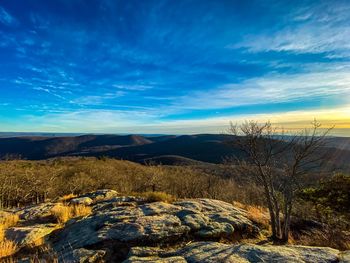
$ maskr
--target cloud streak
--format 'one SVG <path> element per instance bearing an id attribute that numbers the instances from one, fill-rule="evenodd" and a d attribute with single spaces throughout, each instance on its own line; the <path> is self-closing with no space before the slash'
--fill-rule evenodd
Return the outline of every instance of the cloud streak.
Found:
<path id="1" fill-rule="evenodd" d="M 17 26 L 18 24 L 18 22 L 15 17 L 13 17 L 10 13 L 0 6 L 0 22 L 7 26 Z"/>
<path id="2" fill-rule="evenodd" d="M 341 98 L 350 99 L 350 69 L 345 69 L 340 71 L 332 71 L 282 75 L 273 75 L 254 79 L 250 79 L 242 83 L 236 84 L 227 84 L 207 92 L 200 91 L 182 98 L 176 106 L 180 108 L 189 109 L 219 109 L 247 105 L 251 105 L 297 101 L 301 101 L 312 98 L 323 98 L 331 96 L 338 96 Z"/>

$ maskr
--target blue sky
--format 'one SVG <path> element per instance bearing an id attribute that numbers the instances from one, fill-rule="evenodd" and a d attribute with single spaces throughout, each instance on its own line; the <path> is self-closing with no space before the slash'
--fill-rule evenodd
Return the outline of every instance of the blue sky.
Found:
<path id="1" fill-rule="evenodd" d="M 184 0 L 174 1 L 130 0 L 126 1 L 110 0 L 51 0 L 12 1 L 1 0 L 0 5 L 0 131 L 102 132 L 111 133 L 182 133 L 221 132 L 231 121 L 238 122 L 247 119 L 267 120 L 294 128 L 301 126 L 316 117 L 327 125 L 336 124 L 344 135 L 350 127 L 350 1 L 228 1 Z"/>

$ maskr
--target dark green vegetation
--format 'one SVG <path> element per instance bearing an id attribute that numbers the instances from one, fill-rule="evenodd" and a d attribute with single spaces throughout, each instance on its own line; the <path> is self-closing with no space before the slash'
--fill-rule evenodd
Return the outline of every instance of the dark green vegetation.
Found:
<path id="1" fill-rule="evenodd" d="M 327 214 L 331 217 L 334 213 L 338 213 L 350 216 L 350 176 L 342 174 L 335 174 L 334 176 L 328 179 L 321 180 L 319 184 L 313 187 L 307 188 L 300 192 L 300 197 L 305 200 L 311 202 L 315 205 L 315 210 L 318 210 L 320 214 L 323 212 L 322 214 Z"/>
<path id="2" fill-rule="evenodd" d="M 312 217 L 316 222 L 320 222 L 323 226 L 323 233 L 315 233 L 314 237 L 310 237 L 310 241 L 313 238 L 317 240 L 323 235 L 323 240 L 324 244 L 332 243 L 334 246 L 349 249 L 350 230 L 350 176 L 342 174 L 335 174 L 329 178 L 322 180 L 313 186 L 302 190 L 299 195 L 300 203 L 304 202 L 308 205 L 310 210 L 314 211 Z M 342 230 L 347 230 L 347 232 L 342 232 Z M 327 240 L 324 240 L 326 236 Z"/>

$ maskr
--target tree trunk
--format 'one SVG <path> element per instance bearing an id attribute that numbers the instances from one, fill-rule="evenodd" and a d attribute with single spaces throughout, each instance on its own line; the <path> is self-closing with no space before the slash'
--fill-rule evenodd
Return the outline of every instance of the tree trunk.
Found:
<path id="1" fill-rule="evenodd" d="M 286 243 L 287 243 L 289 239 L 290 226 L 292 207 L 292 195 L 291 193 L 287 193 L 287 196 L 285 197 L 284 214 L 284 222 L 282 232 L 282 241 Z"/>
<path id="2" fill-rule="evenodd" d="M 272 232 L 272 236 L 270 237 L 274 240 L 278 240 L 279 239 L 278 226 L 278 221 L 277 221 L 274 207 L 271 196 L 270 195 L 270 191 L 267 189 L 265 189 L 265 193 L 266 199 L 268 206 L 270 217 L 270 221 Z"/>

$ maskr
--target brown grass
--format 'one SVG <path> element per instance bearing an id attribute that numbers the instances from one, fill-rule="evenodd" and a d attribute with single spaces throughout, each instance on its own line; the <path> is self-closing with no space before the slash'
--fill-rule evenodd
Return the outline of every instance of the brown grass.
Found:
<path id="1" fill-rule="evenodd" d="M 2 227 L 4 229 L 14 226 L 18 223 L 19 219 L 19 216 L 17 214 L 11 213 L 1 213 L 0 216 L 0 227 Z"/>
<path id="2" fill-rule="evenodd" d="M 246 205 L 243 204 L 243 203 L 236 201 L 234 201 L 232 202 L 233 206 L 234 206 L 241 209 L 246 209 Z"/>
<path id="3" fill-rule="evenodd" d="M 63 224 L 67 222 L 72 216 L 71 217 L 71 212 L 70 207 L 62 204 L 57 204 L 51 209 L 51 213 L 56 219 L 58 223 Z"/>
<path id="4" fill-rule="evenodd" d="M 10 213 L 6 213 L 2 212 L 0 215 L 0 258 L 1 258 L 13 255 L 15 253 L 17 249 L 17 244 L 12 241 L 6 239 L 5 236 L 5 230 L 10 227 L 15 226 L 18 222 L 20 217 L 16 214 Z"/>
<path id="5" fill-rule="evenodd" d="M 329 229 L 323 228 L 325 229 L 306 232 L 302 234 L 296 235 L 293 232 L 292 234 L 296 244 L 297 243 L 302 245 L 313 246 L 319 246 L 330 247 L 335 248 L 341 250 L 350 250 L 350 233 L 342 230 L 333 228 Z"/>
<path id="6" fill-rule="evenodd" d="M 0 242 L 5 239 L 5 230 L 1 225 L 0 228 Z"/>
<path id="7" fill-rule="evenodd" d="M 267 210 L 266 209 L 266 208 L 258 206 L 248 206 L 246 207 L 247 213 L 247 217 L 254 222 L 267 229 L 269 228 L 269 215 Z"/>
<path id="8" fill-rule="evenodd" d="M 264 229 L 269 229 L 269 215 L 268 211 L 265 207 L 253 205 L 248 205 L 240 203 L 241 202 L 234 201 L 233 204 L 236 207 L 243 209 L 247 211 L 247 217 L 252 221 L 256 223 L 261 227 L 266 228 Z"/>
<path id="9" fill-rule="evenodd" d="M 245 203 L 261 203 L 260 189 L 249 182 L 249 187 L 240 187 L 232 178 L 246 178 L 246 176 L 238 174 L 231 166 L 222 165 L 176 166 L 162 166 L 152 167 L 121 160 L 71 157 L 72 158 L 59 158 L 42 161 L 17 160 L 0 162 L 0 182 L 11 182 L 0 190 L 0 194 L 3 198 L 0 205 L 6 208 L 15 207 L 21 207 L 49 200 L 58 200 L 58 196 L 65 196 L 60 200 L 65 204 L 72 196 L 72 188 L 77 195 L 101 189 L 113 189 L 125 196 L 133 192 L 145 192 L 154 190 L 168 193 L 179 198 L 212 198 L 230 202 L 234 200 L 241 200 Z M 37 183 L 45 181 L 45 187 Z"/>
<path id="10" fill-rule="evenodd" d="M 54 206 L 51 210 L 51 215 L 55 217 L 58 223 L 62 224 L 66 223 L 69 219 L 82 216 L 86 216 L 90 214 L 91 214 L 92 208 L 84 205 L 67 205 L 59 203 Z"/>
<path id="11" fill-rule="evenodd" d="M 71 205 L 73 216 L 75 217 L 86 216 L 90 214 L 91 214 L 92 210 L 91 207 L 83 205 L 73 205 L 72 207 Z"/>
<path id="12" fill-rule="evenodd" d="M 64 195 L 57 200 L 60 202 L 66 202 L 78 196 L 72 193 L 69 194 L 65 195 Z"/>
<path id="13" fill-rule="evenodd" d="M 14 254 L 17 250 L 17 244 L 12 241 L 6 239 L 2 239 L 4 240 L 0 241 L 0 258 L 10 256 Z"/>
<path id="14" fill-rule="evenodd" d="M 139 194 L 147 200 L 145 201 L 152 202 L 156 202 L 163 201 L 161 202 L 171 203 L 175 201 L 176 199 L 175 197 L 171 195 L 164 192 L 146 192 Z"/>

